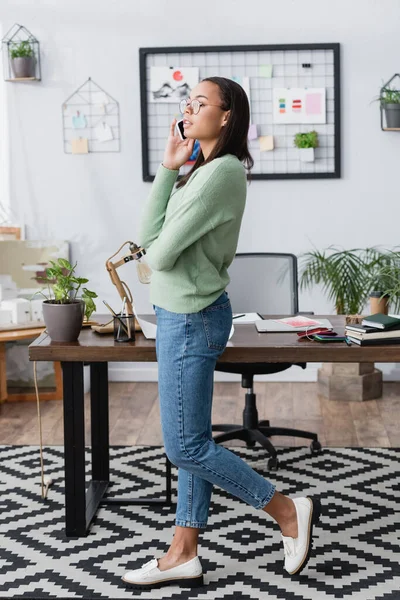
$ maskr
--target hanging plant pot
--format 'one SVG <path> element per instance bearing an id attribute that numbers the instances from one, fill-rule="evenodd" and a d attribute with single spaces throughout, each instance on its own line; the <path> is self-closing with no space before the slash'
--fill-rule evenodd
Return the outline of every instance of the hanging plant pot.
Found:
<path id="1" fill-rule="evenodd" d="M 13 73 L 15 78 L 35 78 L 36 61 L 35 57 L 19 57 L 11 59 L 11 65 Z"/>
<path id="2" fill-rule="evenodd" d="M 400 104 L 398 103 L 388 104 L 390 103 L 385 103 L 384 106 L 386 121 L 388 128 L 400 128 Z"/>
<path id="3" fill-rule="evenodd" d="M 314 148 L 304 148 L 299 150 L 300 154 L 300 161 L 303 162 L 314 162 L 315 158 L 314 152 Z"/>
<path id="4" fill-rule="evenodd" d="M 78 339 L 82 326 L 85 309 L 85 303 L 81 300 L 77 300 L 70 303 L 60 304 L 50 300 L 43 301 L 43 316 L 47 331 L 52 341 L 57 342 L 70 342 Z"/>

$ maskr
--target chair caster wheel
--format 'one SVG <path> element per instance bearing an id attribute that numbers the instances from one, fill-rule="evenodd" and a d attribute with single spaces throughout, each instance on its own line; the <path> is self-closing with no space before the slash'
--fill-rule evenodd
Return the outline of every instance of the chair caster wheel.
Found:
<path id="1" fill-rule="evenodd" d="M 313 440 L 310 445 L 310 451 L 312 455 L 320 453 L 322 449 L 322 447 L 319 441 Z"/>
<path id="2" fill-rule="evenodd" d="M 271 457 L 268 461 L 267 467 L 268 465 L 268 470 L 273 471 L 277 471 L 279 466 L 279 462 L 278 458 L 275 458 Z"/>

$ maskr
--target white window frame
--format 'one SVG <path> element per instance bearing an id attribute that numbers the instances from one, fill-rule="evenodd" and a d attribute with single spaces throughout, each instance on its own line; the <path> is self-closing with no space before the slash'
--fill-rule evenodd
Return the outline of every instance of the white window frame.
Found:
<path id="1" fill-rule="evenodd" d="M 0 204 L 4 210 L 12 212 L 10 196 L 9 144 L 8 109 L 7 103 L 6 84 L 4 80 L 3 67 L 2 60 L 0 63 Z M 0 23 L 0 41 L 2 38 L 2 28 Z M 0 213 L 1 216 L 3 213 L 3 209 Z"/>

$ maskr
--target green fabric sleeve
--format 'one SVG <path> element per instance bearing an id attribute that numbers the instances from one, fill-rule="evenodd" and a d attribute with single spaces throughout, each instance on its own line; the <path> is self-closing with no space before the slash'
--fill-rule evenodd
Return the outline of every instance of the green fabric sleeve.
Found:
<path id="1" fill-rule="evenodd" d="M 179 171 L 171 170 L 166 168 L 161 164 L 158 169 L 151 190 L 150 194 L 146 201 L 142 215 L 139 236 L 140 245 L 146 249 L 156 240 L 160 233 L 165 219 L 166 210 L 170 196 L 179 173 Z"/>

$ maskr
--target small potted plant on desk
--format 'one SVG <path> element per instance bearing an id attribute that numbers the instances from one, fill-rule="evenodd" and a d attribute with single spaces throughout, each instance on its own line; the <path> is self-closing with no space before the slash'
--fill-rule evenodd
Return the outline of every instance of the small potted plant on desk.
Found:
<path id="1" fill-rule="evenodd" d="M 303 162 L 313 162 L 315 159 L 314 153 L 314 149 L 319 145 L 318 137 L 318 133 L 314 131 L 303 133 L 297 133 L 294 138 L 294 145 L 300 149 L 300 160 Z"/>
<path id="2" fill-rule="evenodd" d="M 14 45 L 10 48 L 11 64 L 15 79 L 16 78 L 34 78 L 35 76 L 36 61 L 33 46 L 26 40 Z"/>
<path id="3" fill-rule="evenodd" d="M 82 285 L 87 283 L 88 279 L 75 276 L 76 263 L 73 267 L 67 259 L 59 258 L 56 262 L 50 261 L 51 267 L 46 269 L 46 277 L 41 277 L 40 281 L 48 286 L 48 297 L 42 289 L 35 294 L 40 293 L 47 299 L 43 301 L 43 316 L 47 331 L 52 341 L 57 342 L 69 342 L 77 340 L 82 327 L 84 317 L 89 321 L 91 314 L 97 309 L 94 300 L 98 295 L 83 286 L 81 295 L 78 299 L 78 293 Z"/>

